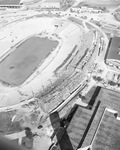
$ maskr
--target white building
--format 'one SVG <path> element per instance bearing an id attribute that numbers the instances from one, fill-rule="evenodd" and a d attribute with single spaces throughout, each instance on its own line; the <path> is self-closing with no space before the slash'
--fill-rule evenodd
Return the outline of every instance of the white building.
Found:
<path id="1" fill-rule="evenodd" d="M 60 6 L 60 1 L 58 0 L 45 0 L 43 1 L 42 2 L 41 7 L 44 8 L 58 8 L 59 10 Z"/>
<path id="2" fill-rule="evenodd" d="M 72 9 L 71 7 L 71 12 L 84 13 L 101 13 L 102 11 L 98 9 L 91 8 L 87 7 L 79 7 L 81 8 L 77 7 L 73 7 Z"/>
<path id="3" fill-rule="evenodd" d="M 20 3 L 20 5 L 24 4 L 22 5 L 26 4 L 30 4 L 40 1 L 38 0 L 21 0 Z"/>

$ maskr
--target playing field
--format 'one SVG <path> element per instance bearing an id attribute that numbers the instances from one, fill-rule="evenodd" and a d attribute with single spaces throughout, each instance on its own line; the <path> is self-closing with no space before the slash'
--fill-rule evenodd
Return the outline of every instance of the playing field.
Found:
<path id="1" fill-rule="evenodd" d="M 52 50 L 56 48 L 58 44 L 58 41 L 54 41 L 47 38 L 33 37 L 32 37 L 28 39 L 19 46 L 16 49 L 16 50 L 6 57 L 0 64 L 0 80 L 4 81 L 5 83 L 12 84 L 17 86 L 22 84 L 35 70 L 38 65 L 39 65 L 42 60 L 46 58 L 46 57 L 50 52 Z"/>
<path id="2" fill-rule="evenodd" d="M 21 0 L 0 0 L 0 5 L 18 5 L 20 1 Z"/>

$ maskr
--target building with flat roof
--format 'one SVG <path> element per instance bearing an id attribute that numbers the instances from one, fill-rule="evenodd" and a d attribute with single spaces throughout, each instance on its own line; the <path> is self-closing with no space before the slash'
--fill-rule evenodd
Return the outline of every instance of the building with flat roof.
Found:
<path id="1" fill-rule="evenodd" d="M 0 0 L 0 10 L 11 9 L 18 9 L 22 7 L 21 5 L 20 7 L 20 0 Z"/>
<path id="2" fill-rule="evenodd" d="M 20 0 L 20 5 L 31 4 L 39 1 L 40 0 Z"/>
<path id="3" fill-rule="evenodd" d="M 58 8 L 59 10 L 60 6 L 60 0 L 46 0 L 42 1 L 41 7 L 44 8 Z"/>
<path id="4" fill-rule="evenodd" d="M 0 0 L 0 5 L 19 5 L 20 1 L 21 0 Z"/>
<path id="5" fill-rule="evenodd" d="M 108 45 L 108 49 L 106 54 L 105 59 L 106 64 L 112 67 L 114 67 L 118 69 L 120 69 L 120 37 L 115 37 L 111 38 Z"/>
<path id="6" fill-rule="evenodd" d="M 88 105 L 87 107 L 79 106 L 78 104 L 75 109 L 74 114 L 71 120 L 64 133 L 58 142 L 58 146 L 60 150 L 67 150 L 65 149 L 74 150 L 81 150 L 86 148 L 86 150 L 95 150 L 99 149 L 104 150 L 119 150 L 120 148 L 119 140 L 120 138 L 120 93 L 114 91 L 99 87 L 93 87 L 85 96 L 85 100 Z M 70 114 L 69 113 L 68 118 L 72 115 Z"/>

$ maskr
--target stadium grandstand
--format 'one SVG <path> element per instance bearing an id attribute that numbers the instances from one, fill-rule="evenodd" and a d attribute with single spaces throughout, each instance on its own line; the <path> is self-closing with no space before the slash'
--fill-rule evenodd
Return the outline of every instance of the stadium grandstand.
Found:
<path id="1" fill-rule="evenodd" d="M 6 9 L 4 8 L 13 9 L 18 9 L 22 7 L 20 4 L 20 0 L 0 0 L 0 9 Z"/>
<path id="2" fill-rule="evenodd" d="M 6 9 L 4 8 L 11 9 L 18 9 L 23 7 L 23 4 L 24 6 L 27 5 L 35 3 L 40 1 L 38 0 L 0 0 L 0 9 Z"/>

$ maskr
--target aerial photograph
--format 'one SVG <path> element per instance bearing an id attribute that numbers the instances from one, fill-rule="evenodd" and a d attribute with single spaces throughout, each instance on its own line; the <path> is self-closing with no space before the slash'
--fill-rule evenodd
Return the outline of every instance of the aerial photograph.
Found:
<path id="1" fill-rule="evenodd" d="M 120 0 L 0 0 L 0 150 L 120 150 Z"/>

